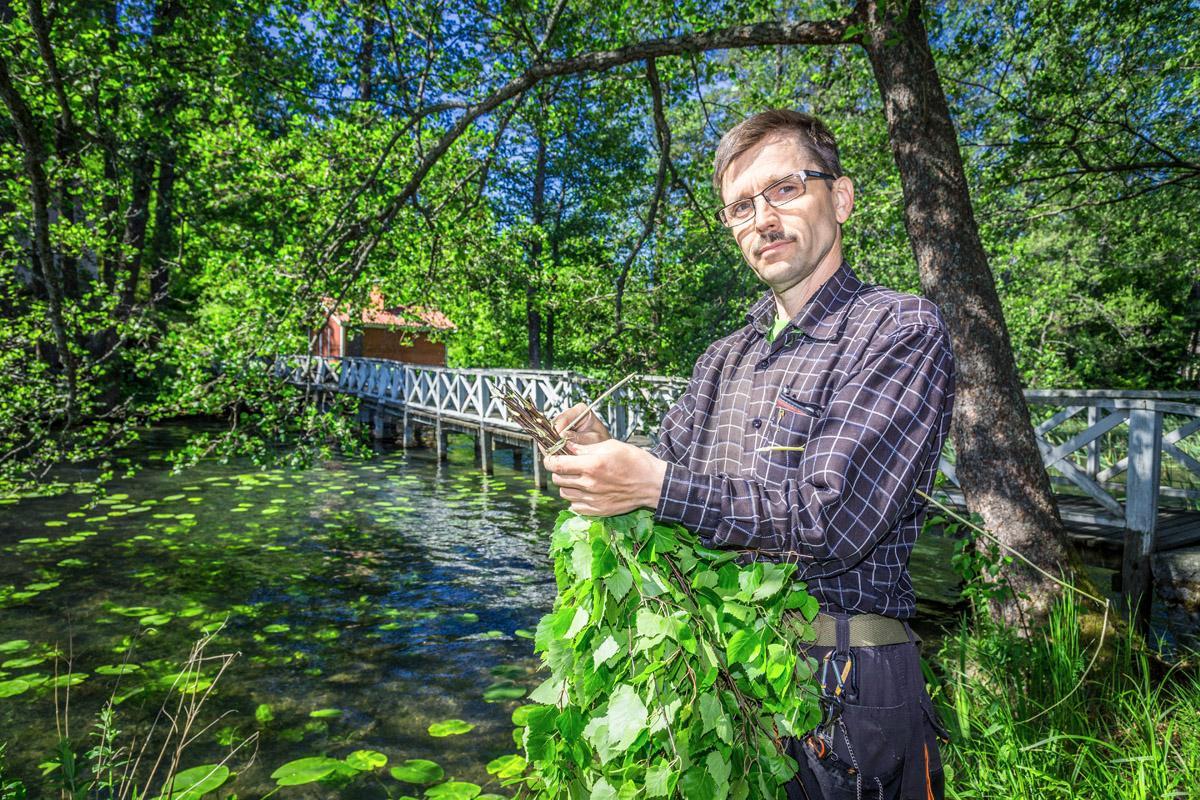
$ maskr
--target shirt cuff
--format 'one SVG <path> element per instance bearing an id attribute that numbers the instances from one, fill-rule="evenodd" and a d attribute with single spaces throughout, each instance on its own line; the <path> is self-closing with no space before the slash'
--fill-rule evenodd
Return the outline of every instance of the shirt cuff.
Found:
<path id="1" fill-rule="evenodd" d="M 680 524 L 697 534 L 706 547 L 719 546 L 714 541 L 722 519 L 722 477 L 697 474 L 678 464 L 668 462 L 656 513 L 656 519 Z"/>

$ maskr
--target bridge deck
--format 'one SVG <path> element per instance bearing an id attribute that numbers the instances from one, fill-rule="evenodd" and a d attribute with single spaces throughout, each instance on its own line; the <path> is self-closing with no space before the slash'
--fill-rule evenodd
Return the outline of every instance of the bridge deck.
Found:
<path id="1" fill-rule="evenodd" d="M 1096 554 L 1105 565 L 1119 567 L 1125 539 L 1125 529 L 1106 520 L 1102 508 L 1090 499 L 1074 495 L 1056 494 L 1058 508 L 1069 537 L 1076 545 Z M 1154 552 L 1164 552 L 1179 549 L 1200 546 L 1200 511 L 1160 507 L 1157 514 Z M 959 509 L 965 508 L 962 493 L 955 491 L 946 493 Z"/>

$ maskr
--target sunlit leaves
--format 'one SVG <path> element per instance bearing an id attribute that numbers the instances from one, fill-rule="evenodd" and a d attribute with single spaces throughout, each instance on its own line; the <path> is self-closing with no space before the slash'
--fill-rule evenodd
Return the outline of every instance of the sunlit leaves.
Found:
<path id="1" fill-rule="evenodd" d="M 726 553 L 701 548 L 695 536 L 680 528 L 653 523 L 647 511 L 606 520 L 589 520 L 561 514 L 551 545 L 559 591 L 555 608 L 540 621 L 535 643 L 551 673 L 528 697 L 543 706 L 521 706 L 512 717 L 529 766 L 523 779 L 539 798 L 569 793 L 570 775 L 581 768 L 592 797 L 626 798 L 644 789 L 647 797 L 765 797 L 779 795 L 794 766 L 762 732 L 802 730 L 816 722 L 817 710 L 808 664 L 797 663 L 798 643 L 813 634 L 806 615 L 813 598 L 792 581 L 793 566 L 764 563 L 737 566 Z"/>

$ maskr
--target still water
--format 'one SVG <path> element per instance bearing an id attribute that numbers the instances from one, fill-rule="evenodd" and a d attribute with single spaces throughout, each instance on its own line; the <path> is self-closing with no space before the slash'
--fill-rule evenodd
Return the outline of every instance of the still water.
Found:
<path id="1" fill-rule="evenodd" d="M 103 494 L 24 499 L 0 507 L 0 743 L 7 742 L 9 773 L 29 784 L 35 798 L 45 791 L 37 764 L 47 759 L 57 742 L 55 712 L 79 750 L 105 701 L 115 696 L 118 729 L 142 733 L 158 711 L 195 641 L 216 630 L 206 655 L 238 654 L 219 676 L 220 660 L 206 662 L 189 698 L 207 697 L 199 715 L 201 732 L 183 757 L 183 766 L 215 763 L 256 733 L 258 740 L 236 752 L 230 764 L 239 775 L 227 786 L 242 798 L 260 797 L 275 787 L 270 772 L 295 758 L 375 750 L 388 756 L 390 766 L 415 758 L 437 761 L 448 777 L 499 790 L 484 765 L 513 749 L 511 712 L 524 701 L 511 697 L 540 683 L 528 633 L 553 603 L 554 585 L 547 553 L 549 529 L 563 504 L 551 493 L 541 493 L 503 450 L 491 477 L 477 469 L 471 439 L 452 440 L 449 463 L 440 464 L 428 450 L 380 451 L 369 459 L 334 458 L 304 470 L 258 469 L 248 464 L 207 463 L 173 476 L 161 458 L 161 448 L 185 431 L 159 431 L 139 449 L 137 477 L 108 483 Z M 920 542 L 911 562 L 927 641 L 949 617 L 957 587 L 948 566 L 951 542 L 930 535 Z M 420 792 L 380 771 L 340 788 L 341 797 L 384 798 Z M 430 736 L 430 724 L 459 719 L 475 727 L 460 735 Z M 336 792 L 325 786 L 284 788 L 281 797 L 330 797 Z"/>

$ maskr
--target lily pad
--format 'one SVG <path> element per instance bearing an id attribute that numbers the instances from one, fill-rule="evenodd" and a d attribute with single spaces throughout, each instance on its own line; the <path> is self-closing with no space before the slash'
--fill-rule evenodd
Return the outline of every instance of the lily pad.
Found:
<path id="1" fill-rule="evenodd" d="M 481 787 L 475 784 L 466 782 L 451 781 L 441 784 L 435 785 L 426 790 L 425 797 L 431 800 L 471 800 L 479 795 L 481 791 Z"/>
<path id="2" fill-rule="evenodd" d="M 377 751 L 367 750 L 357 750 L 348 755 L 345 760 L 346 764 L 355 769 L 361 771 L 369 771 L 381 768 L 386 766 L 388 759 L 386 755 Z"/>
<path id="3" fill-rule="evenodd" d="M 391 776 L 397 780 L 402 782 L 420 785 L 430 784 L 440 780 L 444 777 L 444 770 L 435 762 L 424 759 L 410 759 L 390 770 Z"/>
<path id="4" fill-rule="evenodd" d="M 495 702 L 513 700 L 519 699 L 524 697 L 526 693 L 525 689 L 510 682 L 506 681 L 496 683 L 488 687 L 483 694 L 483 699 L 488 702 Z"/>
<path id="5" fill-rule="evenodd" d="M 291 786 L 302 785 L 318 781 L 331 775 L 341 767 L 342 761 L 326 757 L 307 757 L 289 762 L 275 770 L 271 775 L 278 786 Z"/>
<path id="6" fill-rule="evenodd" d="M 185 770 L 176 774 L 169 800 L 197 800 L 207 793 L 214 791 L 224 784 L 230 777 L 230 770 L 225 765 L 204 765 Z M 159 800 L 166 800 L 166 794 L 160 796 Z"/>
<path id="7" fill-rule="evenodd" d="M 340 717 L 343 713 L 341 709 L 333 708 L 326 708 L 315 710 L 309 713 L 309 717 L 318 719 Z"/>
<path id="8" fill-rule="evenodd" d="M 432 736 L 437 737 L 443 737 L 464 734 L 474 729 L 475 725 L 458 719 L 451 719 L 440 722 L 431 724 L 428 729 L 428 733 Z"/>
<path id="9" fill-rule="evenodd" d="M 45 656 L 31 656 L 7 660 L 0 664 L 0 668 L 7 669 L 22 669 L 34 666 L 41 663 L 46 660 Z"/>
<path id="10" fill-rule="evenodd" d="M 131 663 L 116 665 L 104 665 L 94 668 L 96 674 L 108 676 L 119 676 L 131 673 L 140 670 L 140 665 Z"/>

